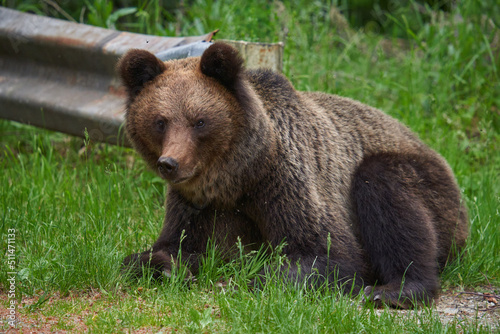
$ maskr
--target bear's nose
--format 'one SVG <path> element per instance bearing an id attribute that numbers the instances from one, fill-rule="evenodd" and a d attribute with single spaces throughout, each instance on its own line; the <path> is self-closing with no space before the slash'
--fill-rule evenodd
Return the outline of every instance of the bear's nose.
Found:
<path id="1" fill-rule="evenodd" d="M 161 157 L 158 159 L 157 166 L 159 171 L 162 175 L 167 176 L 168 176 L 174 173 L 178 170 L 179 165 L 177 161 L 174 158 L 170 157 Z"/>

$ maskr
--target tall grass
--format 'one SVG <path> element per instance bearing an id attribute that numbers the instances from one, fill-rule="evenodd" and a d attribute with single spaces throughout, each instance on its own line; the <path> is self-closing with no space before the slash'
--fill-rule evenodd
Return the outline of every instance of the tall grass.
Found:
<path id="1" fill-rule="evenodd" d="M 281 257 L 268 258 L 263 251 L 247 255 L 242 254 L 229 264 L 222 261 L 215 246 L 209 247 L 202 271 L 196 282 L 187 283 L 182 275 L 162 284 L 147 281 L 132 282 L 122 279 L 119 268 L 124 256 L 147 248 L 157 237 L 163 221 L 165 186 L 130 149 L 99 144 L 7 121 L 0 121 L 0 230 L 16 229 L 16 266 L 19 297 L 59 293 L 63 295 L 90 290 L 102 292 L 107 297 L 94 307 L 107 310 L 85 320 L 93 331 L 105 332 L 144 327 L 179 329 L 183 331 L 284 332 L 430 332 L 488 331 L 473 322 L 441 324 L 431 310 L 405 316 L 383 311 L 380 316 L 371 308 L 358 309 L 359 299 L 342 297 L 329 290 L 310 291 L 302 287 L 286 287 L 276 279 L 259 291 L 251 291 L 245 284 L 266 261 L 281 261 Z M 488 284 L 500 285 L 500 233 L 499 229 L 500 175 L 500 138 L 499 25 L 482 13 L 483 4 L 462 1 L 449 13 L 406 11 L 411 18 L 401 15 L 384 16 L 390 36 L 348 28 L 340 24 L 334 8 L 325 2 L 296 0 L 284 1 L 191 1 L 183 8 L 165 9 L 155 1 L 135 2 L 125 0 L 126 10 L 115 2 L 102 0 L 86 1 L 84 9 L 69 2 L 58 11 L 47 2 L 25 1 L 20 3 L 2 0 L 2 4 L 42 14 L 61 16 L 61 10 L 76 21 L 152 34 L 175 35 L 201 34 L 214 29 L 222 29 L 217 37 L 271 42 L 281 40 L 285 42 L 284 73 L 298 89 L 323 91 L 348 96 L 379 108 L 404 122 L 447 159 L 455 172 L 469 209 L 471 231 L 464 256 L 447 267 L 442 275 L 443 286 L 471 287 Z M 0 262 L 0 289 L 7 290 L 7 263 Z M 45 307 L 45 314 L 57 314 L 67 307 L 62 301 L 58 308 Z M 219 282 L 230 281 L 229 287 L 217 288 Z M 2 237 L 0 247 L 5 250 L 7 239 Z"/>

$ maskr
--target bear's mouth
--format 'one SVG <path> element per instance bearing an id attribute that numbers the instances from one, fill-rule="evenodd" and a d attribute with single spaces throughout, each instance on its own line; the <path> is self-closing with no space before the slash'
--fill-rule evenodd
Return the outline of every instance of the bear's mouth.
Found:
<path id="1" fill-rule="evenodd" d="M 180 184 L 185 183 L 193 177 L 191 176 L 187 176 L 189 177 L 178 178 L 180 179 L 172 180 L 168 181 L 169 183 L 173 185 L 177 185 Z"/>
<path id="2" fill-rule="evenodd" d="M 171 180 L 166 181 L 168 182 L 172 185 L 175 185 L 186 184 L 195 179 L 198 175 L 198 166 L 196 166 L 192 171 L 192 172 L 185 176 L 184 176 Z"/>

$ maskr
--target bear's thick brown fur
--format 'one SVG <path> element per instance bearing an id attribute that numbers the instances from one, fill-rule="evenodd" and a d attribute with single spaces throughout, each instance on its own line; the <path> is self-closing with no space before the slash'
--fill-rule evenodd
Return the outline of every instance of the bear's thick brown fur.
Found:
<path id="1" fill-rule="evenodd" d="M 432 301 L 439 289 L 438 272 L 464 244 L 468 233 L 467 215 L 451 169 L 443 158 L 424 144 L 402 124 L 378 110 L 347 98 L 319 93 L 297 92 L 285 77 L 267 70 L 246 71 L 236 50 L 224 43 L 214 43 L 201 57 L 162 62 L 145 50 L 131 50 L 121 59 L 118 68 L 129 95 L 126 119 L 127 132 L 134 146 L 152 168 L 169 182 L 163 231 L 150 250 L 127 257 L 124 262 L 126 267 L 139 268 L 145 264 L 168 273 L 173 259 L 177 256 L 183 230 L 186 236 L 182 244 L 182 259 L 188 258 L 190 270 L 195 274 L 209 237 L 225 249 L 231 248 L 239 236 L 244 244 L 253 245 L 286 243 L 284 250 L 292 266 L 286 272 L 290 279 L 304 279 L 314 272 L 319 280 L 335 281 L 349 288 L 356 276 L 355 290 L 364 283 L 366 296 L 377 304 L 385 303 L 399 308 Z M 329 235 L 331 239 L 329 255 L 327 241 Z"/>

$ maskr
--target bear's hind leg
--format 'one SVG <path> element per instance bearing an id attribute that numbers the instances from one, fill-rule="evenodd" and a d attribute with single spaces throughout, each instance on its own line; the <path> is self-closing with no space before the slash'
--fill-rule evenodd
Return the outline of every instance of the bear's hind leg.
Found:
<path id="1" fill-rule="evenodd" d="M 420 180 L 418 171 L 413 162 L 416 157 L 384 153 L 366 158 L 356 172 L 353 187 L 353 197 L 359 222 L 359 229 L 361 241 L 369 259 L 376 283 L 375 287 L 368 286 L 365 290 L 366 297 L 377 306 L 384 304 L 400 308 L 407 308 L 430 303 L 438 291 L 439 287 L 437 255 L 437 238 L 430 213 L 418 189 Z"/>

